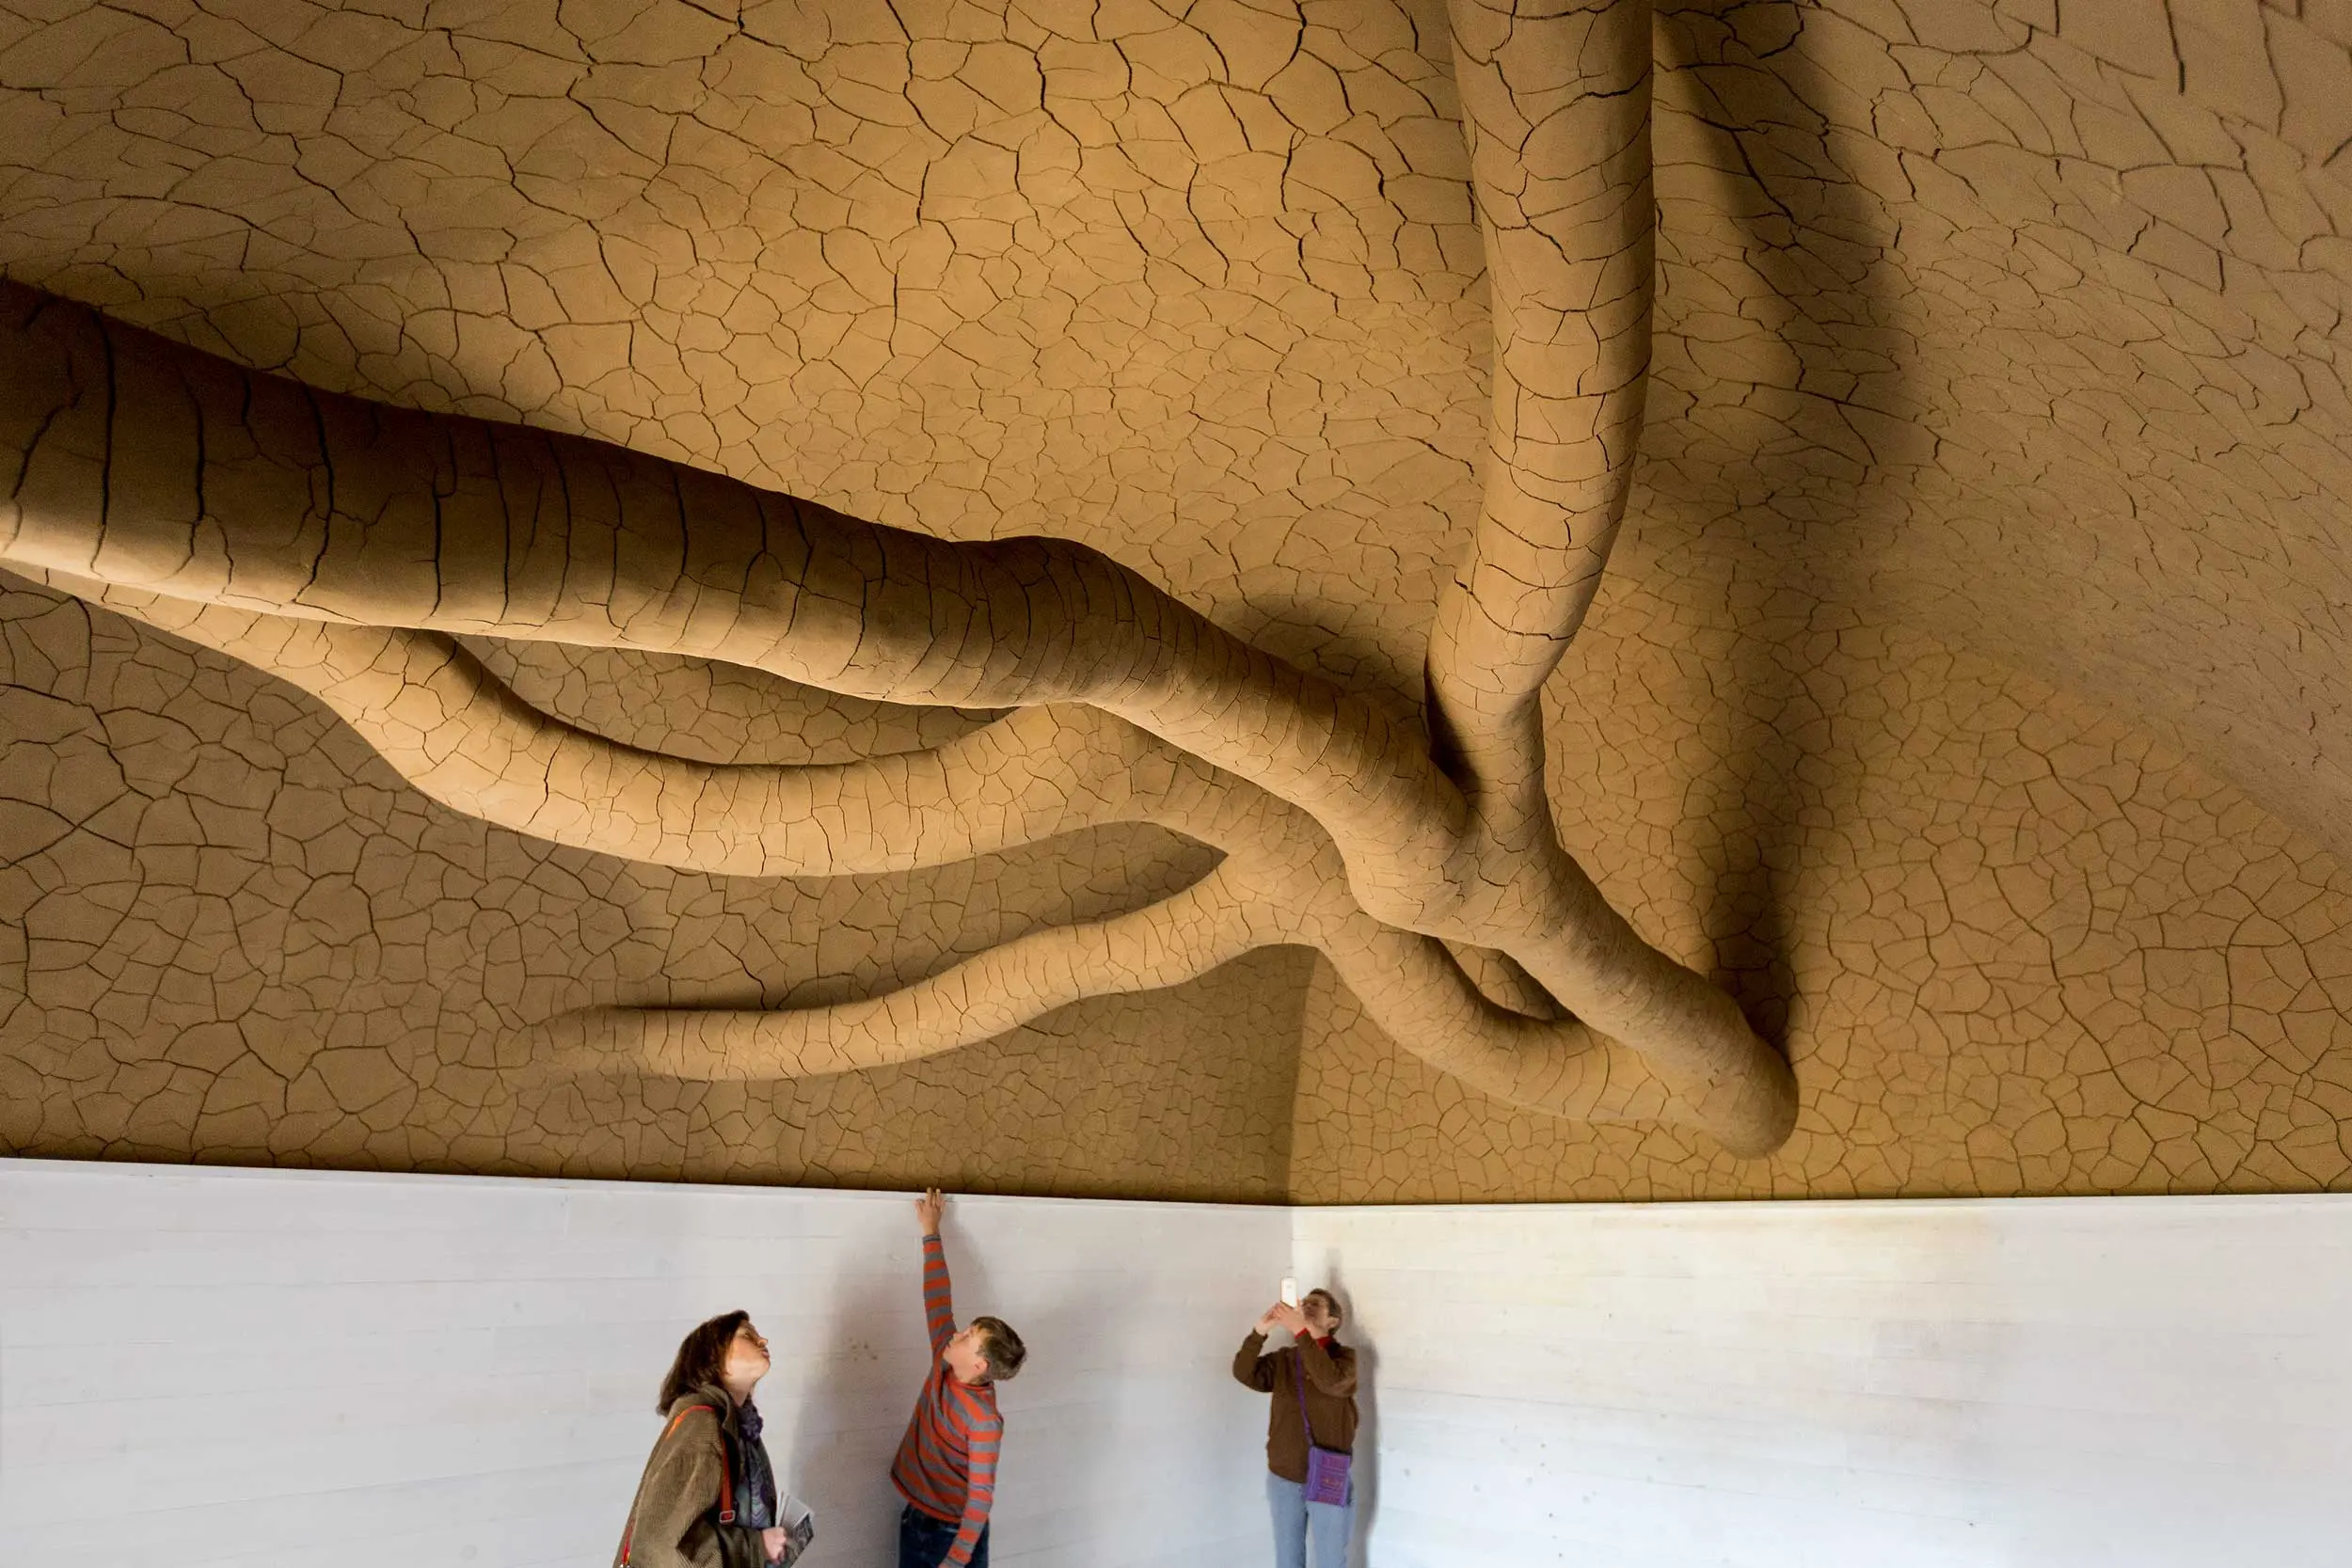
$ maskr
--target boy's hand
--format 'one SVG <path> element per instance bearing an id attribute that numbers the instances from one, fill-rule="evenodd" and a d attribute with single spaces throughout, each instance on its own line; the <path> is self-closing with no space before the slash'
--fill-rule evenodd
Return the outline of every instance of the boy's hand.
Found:
<path id="1" fill-rule="evenodd" d="M 946 1199 L 938 1188 L 932 1186 L 914 1203 L 917 1216 L 925 1237 L 936 1236 L 939 1232 Z"/>
<path id="2" fill-rule="evenodd" d="M 1282 1308 L 1283 1303 L 1277 1302 L 1263 1314 L 1253 1327 L 1253 1333 L 1263 1337 L 1270 1334 L 1275 1327 L 1279 1326 L 1279 1315 Z"/>
<path id="3" fill-rule="evenodd" d="M 1270 1314 L 1273 1321 L 1279 1326 L 1295 1336 L 1311 1335 L 1311 1329 L 1300 1308 L 1284 1304 L 1279 1304 Z"/>

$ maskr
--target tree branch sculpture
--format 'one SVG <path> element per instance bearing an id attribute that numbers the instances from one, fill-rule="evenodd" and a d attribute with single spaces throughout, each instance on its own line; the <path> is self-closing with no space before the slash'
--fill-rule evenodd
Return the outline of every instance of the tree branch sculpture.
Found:
<path id="1" fill-rule="evenodd" d="M 1135 914 L 1023 937 L 898 992 L 827 1007 L 773 1011 L 600 1008 L 550 1020 L 530 1043 L 539 1063 L 711 1077 L 776 1077 L 874 1066 L 977 1040 L 1080 997 L 1173 984 L 1270 942 L 1316 946 L 1397 1041 L 1491 1095 L 1566 1117 L 1690 1121 L 1744 1155 L 1777 1148 L 1794 1121 L 1794 1079 L 1726 995 L 1641 940 L 1560 845 L 1545 787 L 1541 689 L 1585 614 L 1626 502 L 1646 376 L 1652 281 L 1647 4 L 1614 0 L 1560 13 L 1454 0 L 1457 63 L 1496 322 L 1495 407 L 1483 512 L 1468 560 L 1442 599 L 1428 657 L 1429 736 L 1229 634 L 1114 561 L 1064 540 L 955 544 L 871 524 L 683 466 L 580 437 L 376 405 L 253 372 L 20 287 L 1 286 L 0 562 L 279 676 L 322 699 L 418 788 L 453 809 L 558 843 L 715 874 L 829 875 L 933 865 L 1110 821 L 1153 821 L 1225 851 L 1209 878 Z M 716 766 L 622 747 L 532 709 L 453 641 L 469 633 L 728 660 L 861 698 L 1018 710 L 946 747 L 832 767 Z"/>

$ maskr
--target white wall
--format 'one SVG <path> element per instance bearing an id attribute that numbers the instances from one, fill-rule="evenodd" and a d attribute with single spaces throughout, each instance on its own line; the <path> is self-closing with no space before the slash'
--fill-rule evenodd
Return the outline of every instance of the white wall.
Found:
<path id="1" fill-rule="evenodd" d="M 1245 1568 L 1268 1561 L 1259 1474 L 1265 1405 L 1225 1376 L 1232 1347 L 1286 1271 L 1342 1287 L 1370 1370 L 1362 1507 L 1375 1568 L 1677 1567 L 2003 1568 L 2352 1563 L 2352 1197 L 1307 1210 L 964 1198 L 948 1227 L 960 1309 L 1007 1315 L 1036 1347 L 1032 1369 L 1011 1386 L 997 1560 L 1041 1568 Z M 763 1400 L 779 1465 L 820 1510 L 819 1568 L 883 1568 L 896 1513 L 885 1472 L 924 1365 L 914 1227 L 905 1196 L 838 1192 L 280 1173 L 0 1160 L 0 1564 L 236 1563 L 260 1568 L 602 1568 L 653 1430 L 652 1391 L 684 1327 L 716 1309 L 750 1307 L 778 1353 Z"/>
<path id="2" fill-rule="evenodd" d="M 398 1177 L 0 1161 L 0 1564 L 238 1564 L 257 1568 L 603 1568 L 658 1421 L 650 1406 L 678 1338 L 700 1318 L 739 1306 L 753 1311 L 777 1359 L 760 1398 L 779 1469 L 818 1510 L 818 1568 L 892 1562 L 897 1508 L 886 1471 L 929 1359 L 920 1315 L 916 1229 L 906 1196 L 839 1192 Z M 960 1314 L 995 1311 L 1023 1330 L 1034 1360 L 1001 1397 L 1009 1424 L 993 1552 L 998 1563 L 1063 1568 L 1225 1563 L 1263 1558 L 1263 1406 L 1226 1375 L 1233 1346 L 1288 1264 L 1289 1219 L 1279 1209 L 969 1198 L 953 1205 L 946 1231 Z"/>
<path id="3" fill-rule="evenodd" d="M 1844 1568 L 2340 1565 L 2352 1561 L 2352 1196 L 1298 1211 L 1293 1227 L 1301 1278 L 1335 1277 L 1349 1294 L 1374 1378 L 1367 1537 L 1375 1568 L 1514 1568 L 1522 1564 Z"/>

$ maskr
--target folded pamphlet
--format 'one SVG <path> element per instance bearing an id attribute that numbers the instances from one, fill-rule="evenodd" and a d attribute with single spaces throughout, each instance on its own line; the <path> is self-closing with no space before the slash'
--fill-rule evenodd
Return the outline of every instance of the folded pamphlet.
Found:
<path id="1" fill-rule="evenodd" d="M 787 1545 L 779 1562 L 788 1567 L 805 1551 L 816 1536 L 813 1511 L 802 1498 L 788 1495 L 782 1498 L 778 1511 L 778 1522 L 787 1532 Z"/>

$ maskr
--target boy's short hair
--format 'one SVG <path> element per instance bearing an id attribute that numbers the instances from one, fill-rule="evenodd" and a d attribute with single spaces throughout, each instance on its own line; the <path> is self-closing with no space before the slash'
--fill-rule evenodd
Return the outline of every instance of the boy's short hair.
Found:
<path id="1" fill-rule="evenodd" d="M 1017 1333 L 1002 1320 L 992 1316 L 976 1316 L 971 1325 L 979 1332 L 979 1346 L 988 1365 L 991 1382 L 1009 1381 L 1017 1375 L 1025 1360 L 1025 1347 Z"/>

